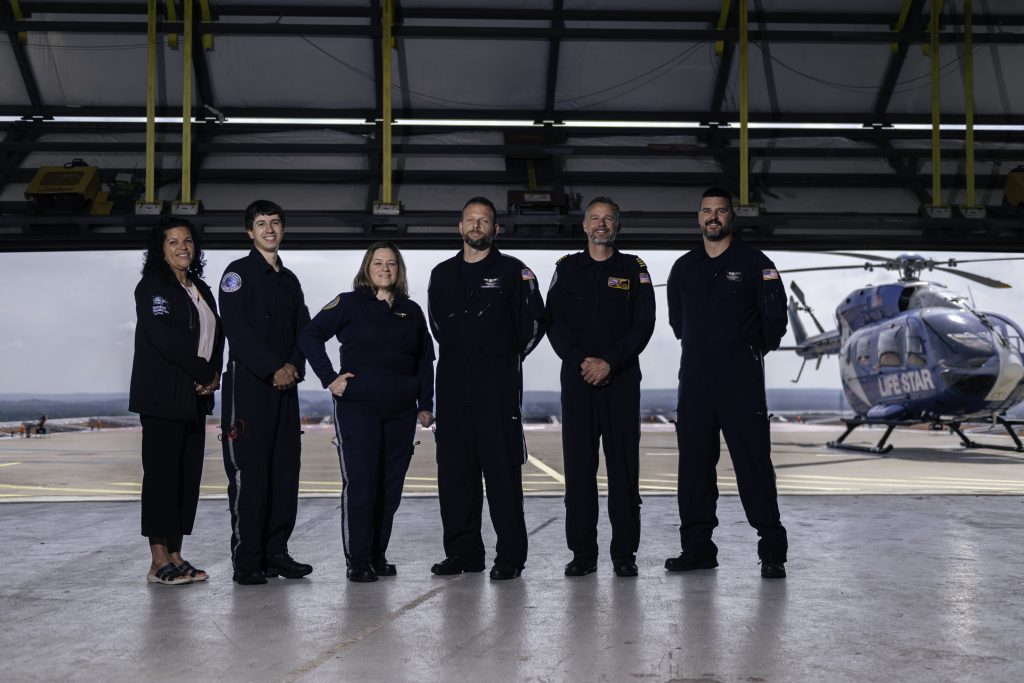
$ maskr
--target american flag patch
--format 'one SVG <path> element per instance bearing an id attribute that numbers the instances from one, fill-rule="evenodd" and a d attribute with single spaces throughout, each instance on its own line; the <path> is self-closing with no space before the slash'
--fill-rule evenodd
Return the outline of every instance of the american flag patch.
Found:
<path id="1" fill-rule="evenodd" d="M 522 268 L 521 275 L 523 280 L 536 280 L 535 276 L 532 271 L 528 268 Z"/>
<path id="2" fill-rule="evenodd" d="M 648 273 L 641 272 L 639 275 L 639 282 L 642 284 L 651 284 L 651 279 Z"/>
<path id="3" fill-rule="evenodd" d="M 773 269 L 763 269 L 762 272 L 762 279 L 767 281 L 768 280 L 779 280 L 779 274 L 777 270 Z"/>

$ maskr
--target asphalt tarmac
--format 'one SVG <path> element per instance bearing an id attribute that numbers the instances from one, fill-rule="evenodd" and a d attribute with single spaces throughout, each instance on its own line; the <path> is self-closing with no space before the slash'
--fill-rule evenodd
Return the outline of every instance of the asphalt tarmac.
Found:
<path id="1" fill-rule="evenodd" d="M 842 433 L 837 426 L 773 423 L 773 456 L 781 494 L 1024 494 L 1024 454 L 987 449 L 964 449 L 956 437 L 946 433 L 909 429 L 896 431 L 889 441 L 897 447 L 886 456 L 832 450 L 822 445 Z M 101 499 L 118 500 L 138 498 L 141 490 L 140 429 L 133 428 L 71 433 L 60 433 L 41 438 L 0 438 L 0 501 Z M 527 495 L 558 495 L 564 490 L 559 427 L 529 424 L 527 434 L 530 457 L 522 472 Z M 300 495 L 334 497 L 340 495 L 340 474 L 331 426 L 305 426 Z M 641 441 L 641 486 L 643 495 L 675 495 L 677 448 L 672 425 L 644 425 Z M 419 430 L 415 455 L 405 483 L 405 496 L 436 495 L 436 469 L 433 435 L 429 430 Z M 209 427 L 202 490 L 203 497 L 225 496 L 226 486 L 218 429 Z M 722 495 L 736 494 L 735 477 L 724 442 L 718 474 Z M 881 429 L 861 429 L 847 441 L 872 446 L 881 436 Z M 986 443 L 1008 445 L 1008 437 L 996 434 L 971 437 Z M 604 464 L 599 470 L 599 486 L 604 487 Z"/>

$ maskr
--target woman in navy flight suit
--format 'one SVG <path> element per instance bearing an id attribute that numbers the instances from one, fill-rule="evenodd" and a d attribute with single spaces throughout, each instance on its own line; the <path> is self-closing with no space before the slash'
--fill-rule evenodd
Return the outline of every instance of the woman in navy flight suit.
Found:
<path id="1" fill-rule="evenodd" d="M 312 320 L 301 334 L 300 345 L 312 368 L 334 398 L 334 416 L 342 478 L 341 528 L 349 580 L 360 582 L 377 581 L 379 576 L 395 576 L 396 568 L 385 557 L 395 513 L 399 505 L 405 477 L 412 455 L 416 421 L 425 427 L 433 424 L 433 345 L 422 309 L 409 298 L 405 264 L 397 247 L 389 242 L 377 242 L 368 249 L 353 283 L 353 291 L 336 296 Z M 335 371 L 325 350 L 325 341 L 334 335 L 341 344 L 339 371 Z"/>

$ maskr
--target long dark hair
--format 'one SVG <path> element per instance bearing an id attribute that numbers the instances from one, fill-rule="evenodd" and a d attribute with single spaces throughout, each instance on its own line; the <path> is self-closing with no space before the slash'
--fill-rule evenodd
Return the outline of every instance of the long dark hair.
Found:
<path id="1" fill-rule="evenodd" d="M 142 270 L 143 275 L 156 272 L 170 276 L 174 276 L 171 269 L 164 258 L 163 249 L 167 231 L 177 227 L 184 227 L 188 229 L 194 245 L 195 253 L 187 274 L 193 279 L 201 278 L 206 264 L 205 255 L 202 249 L 202 233 L 187 220 L 179 217 L 169 216 L 164 218 L 151 230 L 145 255 Z"/>
<path id="2" fill-rule="evenodd" d="M 397 263 L 397 269 L 394 292 L 397 297 L 409 298 L 406 267 L 401 253 L 396 245 L 389 241 L 379 241 L 371 245 L 365 253 L 359 270 L 353 281 L 353 290 L 365 290 L 375 294 L 377 290 L 370 277 L 369 270 L 375 251 L 382 249 L 391 250 L 395 255 Z"/>

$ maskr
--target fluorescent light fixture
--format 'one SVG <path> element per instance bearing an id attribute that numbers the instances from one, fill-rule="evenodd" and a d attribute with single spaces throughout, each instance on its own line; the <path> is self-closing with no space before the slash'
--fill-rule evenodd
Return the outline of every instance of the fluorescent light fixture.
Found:
<path id="1" fill-rule="evenodd" d="M 568 120 L 560 122 L 525 119 L 439 119 L 399 118 L 392 123 L 396 126 L 504 127 L 537 127 L 548 125 L 570 128 L 648 129 L 705 129 L 707 124 L 697 121 L 636 121 Z M 374 126 L 378 121 L 355 118 L 240 117 L 235 116 L 224 119 L 223 125 L 275 125 L 308 126 L 340 125 L 349 126 Z M 749 122 L 748 127 L 752 129 L 797 130 L 863 130 L 873 127 L 860 122 Z M 146 118 L 138 116 L 57 116 L 45 121 L 57 123 L 112 123 L 145 124 Z M 1024 132 L 1024 125 L 988 124 L 976 124 L 973 128 L 977 131 L 1010 132 Z M 885 130 L 906 130 L 927 131 L 933 127 L 928 123 L 897 123 L 884 125 Z M 155 117 L 155 123 L 181 125 L 181 116 Z M 960 123 L 940 124 L 940 131 L 965 131 L 967 125 Z M 24 121 L 24 116 L 0 116 L 0 123 Z M 718 121 L 718 127 L 739 128 L 739 121 Z M 196 121 L 202 121 L 204 117 L 196 117 Z"/>
<path id="2" fill-rule="evenodd" d="M 533 119 L 509 120 L 473 119 L 395 119 L 392 125 L 403 126 L 465 126 L 482 127 L 487 126 L 510 127 L 532 127 L 537 125 Z"/>
<path id="3" fill-rule="evenodd" d="M 692 121 L 630 121 L 568 120 L 561 123 L 560 126 L 569 127 L 610 128 L 655 128 L 678 129 L 699 129 L 704 127 L 700 122 Z"/>

